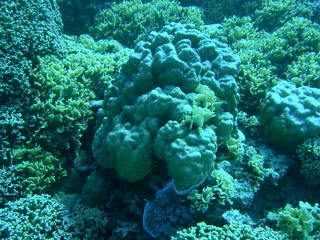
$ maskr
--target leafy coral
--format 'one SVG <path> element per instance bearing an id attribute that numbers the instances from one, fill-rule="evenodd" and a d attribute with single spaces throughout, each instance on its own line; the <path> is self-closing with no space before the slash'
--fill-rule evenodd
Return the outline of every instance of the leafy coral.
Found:
<path id="1" fill-rule="evenodd" d="M 15 149 L 12 154 L 11 163 L 4 166 L 1 170 L 1 179 L 0 177 L 1 193 L 0 204 L 7 202 L 9 200 L 15 200 L 30 194 L 39 194 L 52 192 L 53 186 L 67 174 L 64 167 L 65 163 L 63 160 L 57 158 L 50 153 L 45 151 L 39 147 L 32 148 L 25 148 Z"/>
<path id="2" fill-rule="evenodd" d="M 294 61 L 289 65 L 285 75 L 287 79 L 289 79 L 298 86 L 308 86 L 318 88 L 320 88 L 320 78 L 319 74 L 320 70 L 320 53 L 310 52 L 301 55 Z"/>
<path id="3" fill-rule="evenodd" d="M 268 31 L 272 31 L 277 28 L 289 21 L 293 18 L 298 16 L 310 19 L 313 14 L 312 7 L 304 0 L 300 1 L 290 0 L 263 0 L 261 6 L 255 11 L 254 16 L 254 21 L 257 26 Z"/>
<path id="4" fill-rule="evenodd" d="M 10 170 L 14 176 L 18 177 L 20 184 L 23 188 L 24 194 L 32 194 L 49 192 L 53 184 L 66 175 L 66 170 L 62 167 L 65 164 L 59 159 L 58 159 L 51 154 L 45 151 L 39 147 L 28 149 L 17 149 L 13 152 L 12 161 L 12 165 L 10 168 Z"/>
<path id="5" fill-rule="evenodd" d="M 65 45 L 63 49 L 66 58 L 60 59 L 59 65 L 66 70 L 74 71 L 77 70 L 82 72 L 79 77 L 82 81 L 87 83 L 86 87 L 94 93 L 96 99 L 103 99 L 104 90 L 120 71 L 122 64 L 126 62 L 132 50 L 127 48 L 122 47 L 120 43 L 114 40 L 103 40 L 95 41 L 90 35 L 81 35 L 77 37 L 64 35 L 64 41 Z"/>
<path id="6" fill-rule="evenodd" d="M 289 21 L 275 31 L 274 34 L 277 37 L 281 38 L 284 42 L 284 48 L 286 52 L 286 61 L 290 62 L 293 60 L 297 59 L 300 55 L 311 52 L 318 53 L 320 49 L 320 28 L 319 24 L 314 23 L 306 18 L 300 17 L 294 17 Z"/>
<path id="7" fill-rule="evenodd" d="M 262 100 L 270 89 L 282 80 L 288 77 L 294 77 L 288 81 L 299 82 L 310 82 L 310 74 L 301 74 L 299 80 L 294 75 L 294 71 L 297 71 L 297 67 L 293 68 L 301 55 L 300 65 L 304 55 L 315 55 L 318 53 L 320 44 L 320 36 L 319 25 L 309 20 L 298 15 L 294 15 L 285 21 L 277 24 L 275 29 L 271 32 L 266 32 L 262 25 L 260 29 L 255 26 L 255 20 L 250 17 L 245 17 L 241 18 L 237 17 L 226 19 L 222 24 L 217 27 L 205 27 L 204 31 L 209 32 L 212 36 L 228 43 L 241 58 L 242 62 L 237 80 L 239 84 L 242 96 L 240 104 L 243 110 L 253 113 L 257 113 Z M 317 68 L 317 64 L 309 67 L 310 71 Z M 290 9 L 285 9 L 285 15 L 290 13 Z M 312 61 L 310 57 L 305 59 Z"/>
<path id="8" fill-rule="evenodd" d="M 181 2 L 193 2 L 190 4 L 199 6 L 203 12 L 203 16 L 206 23 L 209 24 L 222 22 L 226 18 L 234 16 L 240 17 L 250 15 L 254 13 L 255 9 L 261 5 L 260 1 L 252 0 L 192 0 L 190 1 L 184 0 Z"/>
<path id="9" fill-rule="evenodd" d="M 25 125 L 24 116 L 25 116 L 24 109 L 29 102 L 30 97 L 32 97 L 29 76 L 32 69 L 38 64 L 37 57 L 49 54 L 58 54 L 61 48 L 60 39 L 62 31 L 62 23 L 60 14 L 57 5 L 54 1 L 44 1 L 40 0 L 32 1 L 18 0 L 9 1 L 1 0 L 0 3 L 0 102 L 0 158 L 7 161 L 10 151 L 25 142 L 24 133 L 23 129 Z"/>
<path id="10" fill-rule="evenodd" d="M 214 169 L 210 174 L 208 182 L 205 186 L 198 189 L 194 189 L 189 193 L 187 197 L 192 203 L 192 207 L 198 211 L 204 213 L 208 211 L 209 207 L 213 205 L 214 203 L 222 205 L 231 204 L 235 189 L 234 186 L 235 181 L 232 176 L 222 169 Z"/>
<path id="11" fill-rule="evenodd" d="M 224 160 L 235 165 L 231 167 L 225 166 L 235 180 L 233 182 L 234 188 L 238 184 L 237 180 L 244 179 L 250 183 L 253 191 L 256 192 L 259 190 L 261 184 L 264 180 L 266 176 L 270 173 L 270 169 L 265 166 L 265 160 L 263 155 L 259 153 L 255 147 L 250 145 L 244 141 L 241 141 L 241 139 L 229 138 L 225 143 L 226 151 L 221 152 L 219 158 L 221 162 L 221 166 L 223 167 L 225 163 Z M 230 196 L 230 193 L 226 195 Z"/>
<path id="12" fill-rule="evenodd" d="M 90 101 L 98 97 L 102 98 L 104 88 L 110 83 L 113 78 L 119 71 L 121 63 L 127 58 L 128 52 L 120 47 L 116 42 L 108 41 L 102 41 L 96 42 L 91 37 L 83 35 L 78 38 L 74 37 L 66 37 L 64 41 L 64 58 L 60 58 L 53 56 L 46 56 L 39 59 L 39 68 L 33 71 L 31 78 L 31 86 L 34 97 L 30 104 L 25 117 L 28 127 L 26 130 L 28 134 L 32 133 L 33 137 L 29 139 L 29 143 L 38 144 L 46 150 L 52 152 L 58 156 L 74 157 L 80 147 L 80 139 L 83 133 L 87 128 L 89 122 L 93 117 L 93 112 L 90 105 Z"/>
<path id="13" fill-rule="evenodd" d="M 93 118 L 89 102 L 95 95 L 86 87 L 90 83 L 88 79 L 81 80 L 82 68 L 72 69 L 66 69 L 60 63 L 59 59 L 53 56 L 48 56 L 40 60 L 40 67 L 39 71 L 35 71 L 32 77 L 32 86 L 35 97 L 31 103 L 26 117 L 28 125 L 28 134 L 33 133 L 33 137 L 29 141 L 34 144 L 38 144 L 45 149 L 56 154 L 65 154 L 69 151 L 77 151 L 80 146 L 81 133 L 86 129 L 88 121 Z"/>
<path id="14" fill-rule="evenodd" d="M 298 207 L 294 207 L 290 204 L 288 204 L 282 209 L 281 209 L 276 213 L 269 213 L 268 218 L 271 220 L 277 220 L 277 227 L 283 232 L 289 235 L 291 239 L 298 240 L 307 240 L 316 239 L 320 234 L 320 220 L 319 213 L 320 209 L 317 203 L 313 206 L 307 202 L 300 201 Z"/>
<path id="15" fill-rule="evenodd" d="M 107 38 L 112 38 L 117 40 L 128 47 L 134 46 L 135 41 L 148 32 L 153 30 L 158 31 L 165 25 L 171 22 L 192 23 L 199 26 L 203 23 L 201 19 L 200 12 L 198 9 L 191 7 L 181 7 L 179 2 L 172 0 L 168 1 L 158 0 L 154 0 L 144 3 L 140 0 L 134 0 L 132 1 L 124 1 L 120 3 L 115 3 L 111 5 L 111 7 L 103 10 L 97 14 L 95 20 L 96 24 L 91 30 L 92 34 L 98 39 Z"/>

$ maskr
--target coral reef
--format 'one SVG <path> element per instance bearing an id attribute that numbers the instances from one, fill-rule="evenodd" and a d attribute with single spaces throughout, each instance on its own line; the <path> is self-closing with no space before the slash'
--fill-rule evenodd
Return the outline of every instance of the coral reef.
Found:
<path id="1" fill-rule="evenodd" d="M 161 0 L 153 0 L 149 2 L 148 1 L 144 2 L 140 0 L 135 0 L 131 1 L 124 1 L 120 3 L 113 3 L 110 7 L 103 10 L 96 15 L 95 20 L 95 24 L 90 31 L 96 39 L 105 39 L 112 38 L 129 47 L 133 47 L 136 40 L 142 38 L 142 35 L 147 33 L 153 30 L 158 32 L 164 26 L 171 22 L 192 23 L 198 26 L 203 24 L 200 14 L 200 12 L 197 8 L 189 7 L 181 7 L 178 1 L 171 0 L 167 1 Z"/>
<path id="2" fill-rule="evenodd" d="M 29 77 L 31 69 L 38 64 L 38 57 L 50 54 L 58 54 L 61 48 L 60 39 L 62 32 L 62 23 L 61 16 L 55 1 L 48 1 L 44 2 L 41 0 L 31 1 L 10 1 L 0 0 L 0 37 L 1 41 L 0 48 L 0 133 L 0 158 L 7 160 L 10 154 L 10 151 L 24 143 L 25 138 L 23 129 L 25 125 L 24 118 L 25 115 L 24 110 L 28 105 L 32 96 Z"/>
<path id="3" fill-rule="evenodd" d="M 121 72 L 105 94 L 104 107 L 105 117 L 95 135 L 92 149 L 97 162 L 103 167 L 116 169 L 122 178 L 132 181 L 140 180 L 146 177 L 152 169 L 155 161 L 163 160 L 166 164 L 170 175 L 174 181 L 174 187 L 181 192 L 199 184 L 207 177 L 214 164 L 217 145 L 223 142 L 237 132 L 235 120 L 236 108 L 239 97 L 237 85 L 233 76 L 237 73 L 239 58 L 230 52 L 229 48 L 225 45 L 213 40 L 202 34 L 189 25 L 171 24 L 161 32 L 152 32 L 147 42 L 142 41 L 137 44 L 135 51 L 129 58 L 128 62 L 124 64 Z"/>
<path id="4" fill-rule="evenodd" d="M 230 239 L 316 240 L 320 238 L 319 222 L 320 130 L 319 110 L 320 30 L 320 4 L 318 0 L 180 0 L 123 0 L 52 0 L 48 1 L 0 0 L 0 239 L 56 239 L 125 240 Z"/>

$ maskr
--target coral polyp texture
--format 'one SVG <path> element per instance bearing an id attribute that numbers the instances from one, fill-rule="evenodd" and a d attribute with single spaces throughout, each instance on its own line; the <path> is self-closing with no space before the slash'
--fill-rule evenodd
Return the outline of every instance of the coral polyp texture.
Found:
<path id="1" fill-rule="evenodd" d="M 61 46 L 58 39 L 62 31 L 62 23 L 61 16 L 55 1 L 43 1 L 39 0 L 33 1 L 6 1 L 0 0 L 0 36 L 1 40 L 0 55 L 0 94 L 1 105 L 11 99 L 24 96 L 29 92 L 29 86 L 28 71 L 36 64 L 38 56 L 43 56 L 47 54 L 53 54 L 57 52 Z"/>
<path id="2" fill-rule="evenodd" d="M 288 240 L 288 236 L 284 234 L 275 231 L 267 227 L 253 227 L 247 224 L 236 224 L 224 225 L 223 227 L 219 227 L 211 225 L 207 225 L 205 222 L 201 222 L 194 226 L 184 230 L 178 231 L 176 235 L 171 237 L 171 240 L 202 240 L 206 239 L 211 240 L 243 240 L 241 239 L 260 240 L 264 239 L 273 240 Z"/>
<path id="3" fill-rule="evenodd" d="M 24 120 L 26 114 L 24 110 L 33 96 L 31 84 L 29 77 L 32 70 L 38 63 L 38 57 L 44 56 L 50 54 L 57 54 L 61 51 L 62 46 L 59 40 L 62 33 L 62 23 L 61 16 L 55 1 L 44 1 L 40 0 L 30 1 L 25 0 L 17 1 L 10 1 L 0 0 L 0 100 L 0 159 L 8 160 L 11 150 L 20 147 L 27 137 L 23 136 L 23 132 L 27 125 Z"/>
<path id="4" fill-rule="evenodd" d="M 264 128 L 264 132 L 269 141 L 275 146 L 287 152 L 295 151 L 296 146 L 308 138 L 317 136 L 320 132 L 320 103 L 319 101 L 320 93 L 319 89 L 306 86 L 297 87 L 292 83 L 283 81 L 271 89 L 264 100 L 261 111 L 260 118 Z"/>
<path id="5" fill-rule="evenodd" d="M 169 175 L 173 180 L 174 187 L 177 192 L 182 193 L 198 185 L 206 179 L 215 164 L 217 146 L 237 133 L 237 129 L 235 117 L 239 98 L 238 87 L 234 78 L 237 73 L 240 60 L 238 56 L 232 53 L 228 46 L 210 38 L 206 35 L 197 31 L 193 25 L 183 25 L 176 22 L 166 26 L 159 32 L 151 32 L 146 41 L 141 41 L 136 44 L 135 51 L 123 66 L 121 72 L 106 91 L 102 110 L 99 111 L 100 126 L 96 131 L 92 147 L 94 157 L 103 168 L 114 168 L 119 174 L 123 178 L 133 182 L 144 179 L 158 162 L 165 162 Z"/>
<path id="6" fill-rule="evenodd" d="M 308 139 L 298 146 L 296 151 L 297 159 L 300 161 L 301 167 L 300 171 L 302 175 L 304 175 L 308 180 L 312 180 L 309 182 L 312 183 L 319 184 L 320 168 L 320 137 L 314 137 L 316 138 L 312 138 Z"/>

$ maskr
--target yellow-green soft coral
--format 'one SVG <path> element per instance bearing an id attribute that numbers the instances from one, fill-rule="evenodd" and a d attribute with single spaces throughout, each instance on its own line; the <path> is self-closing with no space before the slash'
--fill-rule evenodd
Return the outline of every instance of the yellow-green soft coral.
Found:
<path id="1" fill-rule="evenodd" d="M 234 180 L 232 176 L 222 169 L 216 169 L 211 172 L 208 183 L 203 187 L 199 189 L 195 189 L 190 192 L 187 197 L 192 203 L 191 206 L 197 210 L 203 213 L 207 212 L 210 206 L 211 206 L 215 203 L 222 205 L 231 204 L 235 189 L 234 186 Z"/>
<path id="2" fill-rule="evenodd" d="M 9 1 L 1 0 L 0 3 L 0 100 L 0 157 L 4 162 L 9 159 L 10 151 L 19 147 L 26 142 L 26 139 L 31 137 L 30 135 L 24 136 L 28 124 L 23 120 L 27 114 L 24 108 L 28 108 L 30 99 L 34 97 L 30 83 L 30 73 L 38 64 L 37 57 L 52 54 L 58 54 L 62 48 L 60 40 L 62 33 L 62 22 L 58 7 L 55 1 L 49 1 L 37 0 L 33 1 L 23 0 L 13 0 Z"/>
<path id="3" fill-rule="evenodd" d="M 245 144 L 243 143 L 238 139 L 234 138 L 229 138 L 225 143 L 226 147 L 228 151 L 231 155 L 232 157 L 239 158 L 243 158 L 243 157 L 245 153 Z"/>
<path id="4" fill-rule="evenodd" d="M 64 161 L 55 157 L 51 154 L 45 151 L 39 147 L 34 148 L 27 149 L 18 149 L 13 152 L 12 161 L 12 165 L 9 169 L 12 174 L 15 175 L 20 184 L 23 188 L 23 194 L 40 193 L 46 193 L 50 191 L 54 183 L 55 183 L 67 174 L 66 170 L 63 167 L 65 163 Z"/>
<path id="5" fill-rule="evenodd" d="M 162 27 L 171 22 L 190 23 L 196 24 L 198 26 L 203 24 L 200 12 L 197 8 L 191 7 L 181 7 L 178 1 L 170 0 L 171 1 L 157 0 L 149 1 L 145 3 L 140 0 L 136 0 L 132 1 L 124 1 L 120 3 L 113 3 L 110 8 L 105 9 L 96 15 L 95 21 L 96 23 L 94 27 L 90 30 L 97 39 L 105 39 L 112 38 L 117 40 L 128 47 L 134 46 L 135 41 L 144 34 L 146 34 L 152 30 L 159 31 Z"/>
<path id="6" fill-rule="evenodd" d="M 192 100 L 193 102 L 192 109 L 190 114 L 185 115 L 184 119 L 181 124 L 184 125 L 190 126 L 190 129 L 192 129 L 194 125 L 195 125 L 198 130 L 201 131 L 205 123 L 213 117 L 215 116 L 215 112 L 216 106 L 218 106 L 222 104 L 215 95 L 214 91 L 211 90 L 208 86 L 201 84 L 200 84 L 196 87 L 195 91 L 196 93 Z"/>
<path id="7" fill-rule="evenodd" d="M 242 171 L 237 173 L 238 176 L 235 176 L 235 178 L 244 177 L 249 180 L 252 186 L 254 191 L 258 190 L 265 177 L 269 173 L 269 169 L 264 166 L 264 159 L 263 155 L 259 154 L 255 148 L 244 143 L 239 140 L 240 139 L 230 138 L 225 142 L 225 146 L 227 151 L 222 153 L 219 157 L 220 161 L 226 160 L 230 162 L 236 162 L 241 164 Z"/>
<path id="8" fill-rule="evenodd" d="M 208 1 L 198 0 L 186 1 L 188 0 L 182 0 L 182 2 L 187 2 L 190 4 L 197 5 L 203 11 L 203 15 L 204 19 L 207 24 L 220 23 L 223 19 L 228 18 L 232 16 L 247 16 L 252 14 L 257 8 L 257 7 L 261 5 L 261 1 L 253 0 L 247 1 L 249 0 L 212 0 Z"/>
<path id="9" fill-rule="evenodd" d="M 313 52 L 308 52 L 310 53 L 306 53 L 299 56 L 296 61 L 292 62 L 288 67 L 288 68 L 286 72 L 286 77 L 289 79 L 298 86 L 308 86 L 313 87 L 320 88 L 320 78 L 319 74 L 320 70 L 320 54 L 318 51 L 317 53 Z"/>
<path id="10" fill-rule="evenodd" d="M 242 17 L 244 18 L 235 17 L 226 19 L 217 27 L 208 27 L 204 29 L 212 36 L 226 42 L 240 55 L 242 62 L 237 80 L 238 80 L 242 96 L 240 104 L 243 110 L 253 113 L 257 113 L 262 100 L 270 89 L 284 79 L 300 84 L 305 82 L 315 87 L 318 81 L 315 73 L 318 65 L 311 57 L 319 52 L 320 46 L 320 28 L 318 24 L 314 23 L 310 20 L 302 17 L 299 13 L 303 4 L 297 3 L 294 1 L 290 0 L 288 1 L 276 1 L 269 4 L 271 8 L 278 4 L 281 9 L 281 16 L 285 18 L 280 22 L 268 22 L 276 28 L 270 32 L 264 31 L 268 26 L 261 25 L 261 29 L 254 24 L 261 18 Z M 309 64 L 302 70 L 303 65 L 302 60 L 306 60 Z M 290 12 L 296 3 L 301 7 Z M 263 10 L 263 14 L 270 14 L 266 11 L 268 4 L 266 4 L 266 9 Z M 257 10 L 255 14 L 259 15 L 262 11 Z M 289 6 L 287 8 L 279 5 Z M 271 2 L 269 0 L 264 3 Z M 298 9 L 298 13 L 294 11 Z"/>
<path id="11" fill-rule="evenodd" d="M 45 149 L 54 153 L 63 155 L 68 151 L 78 151 L 80 144 L 80 139 L 82 134 L 87 127 L 87 123 L 94 117 L 90 107 L 89 101 L 94 98 L 94 93 L 88 89 L 91 80 L 81 78 L 83 70 L 81 68 L 73 69 L 67 69 L 61 64 L 60 60 L 52 56 L 41 58 L 40 69 L 33 74 L 33 90 L 36 96 L 31 104 L 27 121 L 29 125 L 28 131 L 34 135 L 29 141 L 34 144 L 38 144 Z"/>
<path id="12" fill-rule="evenodd" d="M 251 146 L 249 146 L 246 151 L 246 155 L 248 156 L 247 161 L 246 163 L 249 171 L 249 173 L 252 179 L 253 186 L 255 191 L 257 191 L 260 185 L 263 181 L 265 177 L 268 172 L 268 169 L 263 166 L 264 162 L 264 158 L 263 155 L 257 153 L 257 151 Z"/>
<path id="13" fill-rule="evenodd" d="M 114 41 L 95 41 L 87 35 L 77 37 L 65 37 L 64 41 L 63 58 L 59 58 L 55 56 L 48 56 L 39 58 L 40 65 L 38 69 L 34 70 L 31 77 L 32 81 L 32 90 L 34 98 L 30 103 L 30 107 L 26 111 L 26 121 L 28 125 L 27 132 L 34 137 L 28 139 L 30 143 L 37 144 L 46 150 L 52 152 L 58 156 L 72 157 L 76 154 L 80 147 L 80 139 L 83 133 L 87 128 L 89 122 L 93 117 L 93 112 L 90 105 L 90 101 L 103 96 L 103 89 L 107 87 L 115 76 L 120 70 L 120 66 L 127 58 L 130 51 L 121 47 L 120 44 Z"/>
<path id="14" fill-rule="evenodd" d="M 312 15 L 312 8 L 308 5 L 307 5 L 305 0 L 300 1 L 290 0 L 263 0 L 260 8 L 256 10 L 254 16 L 255 20 L 255 24 L 261 28 L 268 31 L 272 31 L 280 25 L 282 25 L 287 22 L 291 20 L 294 16 L 299 16 L 310 19 Z"/>
<path id="15" fill-rule="evenodd" d="M 120 71 L 122 64 L 126 62 L 129 56 L 133 50 L 131 49 L 125 48 L 118 42 L 114 40 L 103 40 L 95 41 L 90 35 L 81 35 L 78 37 L 68 36 L 64 36 L 65 48 L 64 46 L 65 58 L 60 61 L 60 63 L 65 69 L 74 70 L 81 70 L 81 75 L 80 77 L 82 81 L 89 81 L 88 88 L 93 91 L 96 99 L 103 99 L 104 90 Z"/>
<path id="16" fill-rule="evenodd" d="M 307 202 L 300 201 L 298 207 L 294 207 L 290 204 L 288 204 L 282 209 L 281 209 L 276 213 L 269 212 L 268 217 L 271 220 L 277 220 L 277 227 L 283 232 L 289 235 L 291 239 L 298 240 L 308 240 L 317 239 L 320 235 L 320 209 L 317 203 L 313 206 Z"/>

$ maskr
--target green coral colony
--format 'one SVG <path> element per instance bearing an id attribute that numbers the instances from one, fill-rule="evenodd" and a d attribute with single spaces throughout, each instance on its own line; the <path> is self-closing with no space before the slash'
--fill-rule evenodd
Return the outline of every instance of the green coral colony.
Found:
<path id="1" fill-rule="evenodd" d="M 167 239 L 236 240 L 320 240 L 319 176 L 320 169 L 320 2 L 316 0 L 138 0 L 87 0 L 0 0 L 0 239 L 61 240 Z"/>

